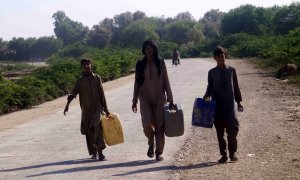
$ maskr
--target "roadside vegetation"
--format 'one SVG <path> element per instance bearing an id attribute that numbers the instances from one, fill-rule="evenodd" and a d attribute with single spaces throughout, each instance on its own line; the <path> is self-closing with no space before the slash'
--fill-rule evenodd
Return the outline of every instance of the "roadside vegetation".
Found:
<path id="1" fill-rule="evenodd" d="M 90 29 L 81 23 L 71 19 L 62 11 L 58 11 L 53 14 L 55 36 L 25 39 L 21 37 L 15 38 L 9 41 L 3 41 L 0 37 L 0 60 L 16 62 L 27 61 L 45 61 L 49 64 L 44 67 L 33 67 L 29 65 L 0 65 L 0 115 L 21 109 L 30 107 L 66 94 L 70 91 L 76 79 L 80 74 L 79 60 L 83 57 L 92 58 L 94 71 L 100 75 L 104 81 L 112 80 L 131 73 L 136 61 L 142 57 L 141 50 L 142 43 L 145 39 L 152 38 L 158 43 L 160 56 L 165 59 L 171 58 L 172 50 L 176 47 L 180 52 L 182 58 L 199 57 L 212 57 L 212 51 L 216 46 L 220 45 L 228 49 L 229 58 L 257 59 L 254 62 L 262 67 L 270 69 L 275 72 L 282 64 L 293 63 L 300 66 L 300 3 L 296 2 L 286 6 L 275 6 L 267 8 L 257 7 L 247 4 L 231 10 L 225 13 L 215 9 L 206 12 L 203 17 L 197 20 L 188 12 L 179 13 L 174 17 L 148 17 L 144 12 L 138 11 L 133 13 L 127 12 L 116 15 L 112 18 L 105 18 Z M 5 74 L 13 71 L 23 71 L 30 72 L 17 79 L 6 79 Z M 290 77 L 290 82 L 300 85 L 300 73 Z"/>

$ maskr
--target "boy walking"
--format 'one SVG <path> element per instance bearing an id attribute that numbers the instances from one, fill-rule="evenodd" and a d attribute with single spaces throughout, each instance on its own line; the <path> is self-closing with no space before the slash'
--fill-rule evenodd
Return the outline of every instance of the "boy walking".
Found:
<path id="1" fill-rule="evenodd" d="M 222 157 L 217 161 L 220 163 L 225 163 L 228 159 L 226 147 L 226 142 L 224 138 L 224 134 L 226 130 L 228 143 L 229 158 L 233 161 L 237 161 L 238 159 L 236 155 L 237 147 L 237 136 L 239 129 L 239 123 L 236 115 L 235 106 L 235 101 L 238 106 L 238 111 L 243 112 L 243 107 L 240 102 L 242 101 L 241 93 L 239 88 L 236 70 L 232 67 L 226 65 L 225 62 L 226 53 L 222 47 L 217 47 L 214 51 L 214 58 L 217 62 L 217 66 L 208 72 L 208 84 L 206 92 L 203 98 L 205 99 L 210 97 L 216 101 L 216 110 L 215 114 L 214 123 L 216 129 L 219 146 L 220 153 Z"/>
<path id="2" fill-rule="evenodd" d="M 96 159 L 98 154 L 99 160 L 104 160 L 105 156 L 103 155 L 102 150 L 106 148 L 103 138 L 103 134 L 101 125 L 100 120 L 100 114 L 104 111 L 107 117 L 110 114 L 108 110 L 104 93 L 101 79 L 99 75 L 92 73 L 91 60 L 89 59 L 82 59 L 81 62 L 82 75 L 78 78 L 76 83 L 72 91 L 68 96 L 68 101 L 64 110 L 64 115 L 68 111 L 69 105 L 74 98 L 79 94 L 80 106 L 82 111 L 81 122 L 81 133 L 86 136 L 86 140 L 88 151 L 92 159 Z"/>

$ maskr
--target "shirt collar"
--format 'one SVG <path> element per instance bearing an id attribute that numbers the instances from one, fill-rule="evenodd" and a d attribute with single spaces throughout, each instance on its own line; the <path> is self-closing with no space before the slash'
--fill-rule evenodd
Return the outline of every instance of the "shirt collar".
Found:
<path id="1" fill-rule="evenodd" d="M 92 71 L 91 74 L 87 74 L 83 72 L 82 75 L 82 76 L 86 77 L 90 77 L 94 78 L 95 76 L 95 75 Z"/>

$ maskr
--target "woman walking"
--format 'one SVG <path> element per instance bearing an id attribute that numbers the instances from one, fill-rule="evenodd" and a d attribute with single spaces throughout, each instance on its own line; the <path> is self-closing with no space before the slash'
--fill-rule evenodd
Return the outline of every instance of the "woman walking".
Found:
<path id="1" fill-rule="evenodd" d="M 151 158 L 154 157 L 154 147 L 155 149 L 156 160 L 159 161 L 163 160 L 162 154 L 164 149 L 165 141 L 163 122 L 163 108 L 165 103 L 169 101 L 169 107 L 171 108 L 174 106 L 172 93 L 168 77 L 166 66 L 164 60 L 158 58 L 158 49 L 156 43 L 150 39 L 143 42 L 142 51 L 144 58 L 136 62 L 135 77 L 134 90 L 132 103 L 132 108 L 133 112 L 137 113 L 137 104 L 139 98 L 140 104 L 140 108 L 144 133 L 148 139 L 148 143 L 149 147 L 147 152 L 147 156 Z"/>

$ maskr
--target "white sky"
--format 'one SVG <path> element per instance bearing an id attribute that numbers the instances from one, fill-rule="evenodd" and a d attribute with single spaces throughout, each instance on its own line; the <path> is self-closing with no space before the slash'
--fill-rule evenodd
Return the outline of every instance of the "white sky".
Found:
<path id="1" fill-rule="evenodd" d="M 271 7 L 274 5 L 289 5 L 297 0 L 225 0 L 221 1 L 213 0 L 204 1 L 198 0 L 0 0 L 0 38 L 7 41 L 10 40 L 14 37 L 22 37 L 26 38 L 31 37 L 37 37 L 54 35 L 54 28 L 52 15 L 59 10 L 64 11 L 69 18 L 82 23 L 90 28 L 94 25 L 98 23 L 106 17 L 111 18 L 116 15 L 127 11 L 134 12 L 138 10 L 145 12 L 148 17 L 154 16 L 159 18 L 163 15 L 166 17 L 175 17 L 178 13 L 188 11 L 198 20 L 208 11 L 212 9 L 218 9 L 223 12 L 227 12 L 231 9 L 238 7 L 241 5 L 250 4 L 259 7 Z"/>

